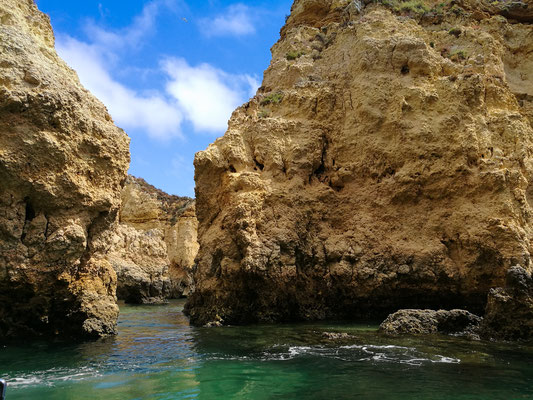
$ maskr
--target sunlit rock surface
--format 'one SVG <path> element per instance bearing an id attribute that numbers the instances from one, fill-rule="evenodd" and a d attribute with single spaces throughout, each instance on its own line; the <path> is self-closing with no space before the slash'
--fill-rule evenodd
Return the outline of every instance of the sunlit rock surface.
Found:
<path id="1" fill-rule="evenodd" d="M 531 272 L 531 232 L 533 109 L 533 25 L 528 23 L 531 4 L 513 11 L 497 4 L 472 0 L 457 2 L 386 3 L 333 0 L 297 0 L 272 52 L 272 61 L 256 96 L 233 113 L 227 133 L 195 158 L 200 247 L 195 291 L 186 307 L 194 324 L 303 320 L 384 316 L 401 308 L 462 308 L 482 315 L 490 288 L 503 286 L 507 269 L 517 264 Z"/>
<path id="2" fill-rule="evenodd" d="M 191 274 L 198 248 L 197 237 L 197 224 L 194 199 L 169 195 L 148 184 L 142 179 L 128 176 L 121 197 L 120 223 L 109 239 L 111 247 L 107 257 L 116 272 L 118 280 L 117 297 L 131 303 L 160 303 L 169 298 L 175 298 L 188 295 L 193 286 Z"/>
<path id="3" fill-rule="evenodd" d="M 129 140 L 123 131 L 114 125 L 105 107 L 80 85 L 77 75 L 58 56 L 54 48 L 54 37 L 48 17 L 41 13 L 32 0 L 0 0 L 0 337 L 20 337 L 33 335 L 91 337 L 115 333 L 118 310 L 115 296 L 116 274 L 104 256 L 109 244 L 102 239 L 115 221 L 120 205 L 120 193 L 129 163 Z"/>

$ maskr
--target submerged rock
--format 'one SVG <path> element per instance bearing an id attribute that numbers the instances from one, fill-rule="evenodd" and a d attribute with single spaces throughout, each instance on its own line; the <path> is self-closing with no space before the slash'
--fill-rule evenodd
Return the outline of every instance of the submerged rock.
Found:
<path id="1" fill-rule="evenodd" d="M 256 96 L 233 113 L 227 133 L 194 158 L 200 250 L 197 258 L 196 289 L 186 305 L 192 324 L 205 324 L 218 314 L 227 324 L 387 315 L 398 308 L 463 308 L 482 314 L 490 288 L 502 286 L 508 267 L 519 263 L 531 269 L 531 202 L 533 190 L 533 25 L 506 19 L 486 3 L 470 0 L 438 6 L 422 2 L 423 7 L 410 7 L 408 2 L 369 2 L 355 11 L 350 0 L 296 0 L 279 41 L 272 47 L 272 61 Z"/>
<path id="2" fill-rule="evenodd" d="M 467 311 L 458 309 L 452 310 L 432 310 L 402 309 L 388 316 L 386 320 L 382 322 L 379 328 L 380 332 L 393 335 L 404 334 L 431 334 L 438 333 L 469 336 L 479 339 L 478 332 L 482 318 Z"/>
<path id="3" fill-rule="evenodd" d="M 21 337 L 34 335 L 92 337 L 115 333 L 118 313 L 115 294 L 116 274 L 103 255 L 107 249 L 106 234 L 116 220 L 120 202 L 120 192 L 129 164 L 129 140 L 123 131 L 114 125 L 104 105 L 83 88 L 74 72 L 56 54 L 52 29 L 48 17 L 40 12 L 32 0 L 0 0 L 0 187 L 0 337 Z"/>
<path id="4" fill-rule="evenodd" d="M 338 333 L 340 332 L 323 332 L 322 334 L 322 338 L 327 340 L 328 341 L 346 341 L 356 339 L 357 337 L 344 332 Z"/>
<path id="5" fill-rule="evenodd" d="M 186 296 L 192 288 L 192 279 L 191 274 L 198 248 L 197 237 L 197 223 L 193 199 L 169 195 L 148 184 L 142 179 L 128 176 L 121 196 L 122 202 L 120 213 L 120 222 L 109 239 L 111 246 L 107 257 L 117 274 L 118 284 L 117 297 L 131 303 L 151 304 L 164 302 L 169 298 L 175 298 Z"/>

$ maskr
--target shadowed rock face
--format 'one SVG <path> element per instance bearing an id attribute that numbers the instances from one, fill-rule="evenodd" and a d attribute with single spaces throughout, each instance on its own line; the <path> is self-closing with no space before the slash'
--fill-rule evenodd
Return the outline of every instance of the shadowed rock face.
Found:
<path id="1" fill-rule="evenodd" d="M 437 333 L 465 335 L 473 339 L 531 341 L 533 337 L 533 279 L 530 273 L 518 265 L 510 268 L 506 274 L 505 287 L 494 288 L 489 291 L 485 314 L 483 318 L 474 315 L 465 310 L 458 310 L 444 311 L 407 309 L 398 311 L 388 316 L 386 320 L 380 325 L 380 331 L 387 334 L 430 334 Z"/>
<path id="2" fill-rule="evenodd" d="M 57 55 L 54 48 L 54 38 L 48 17 L 40 13 L 32 0 L 0 0 L 0 296 L 0 337 L 36 335 L 91 337 L 115 333 L 118 313 L 115 294 L 116 274 L 103 256 L 108 246 L 103 238 L 114 222 L 120 205 L 120 191 L 129 163 L 129 140 L 122 130 L 114 125 L 105 107 L 81 86 L 75 73 Z"/>
<path id="3" fill-rule="evenodd" d="M 492 289 L 489 293 L 486 311 L 482 327 L 484 337 L 506 340 L 533 340 L 533 279 L 530 273 L 520 266 L 514 266 L 507 271 L 506 283 L 505 287 Z"/>
<path id="4" fill-rule="evenodd" d="M 197 224 L 193 199 L 169 195 L 148 184 L 142 179 L 128 176 L 121 196 L 122 202 L 120 213 L 120 222 L 109 239 L 111 246 L 108 259 L 117 273 L 118 282 L 117 293 L 118 298 L 130 303 L 160 303 L 169 298 L 176 298 L 187 295 L 192 288 L 192 270 L 198 247 L 196 238 Z"/>
<path id="5" fill-rule="evenodd" d="M 483 2 L 467 1 L 422 14 L 373 3 L 365 6 L 354 1 L 296 0 L 278 43 L 272 48 L 273 57 L 257 96 L 234 112 L 225 135 L 195 157 L 200 247 L 195 291 L 186 306 L 193 324 L 344 318 L 385 315 L 400 308 L 463 308 L 482 314 L 490 288 L 503 285 L 507 268 L 518 263 L 530 271 L 533 115 L 533 25 L 508 20 Z"/>

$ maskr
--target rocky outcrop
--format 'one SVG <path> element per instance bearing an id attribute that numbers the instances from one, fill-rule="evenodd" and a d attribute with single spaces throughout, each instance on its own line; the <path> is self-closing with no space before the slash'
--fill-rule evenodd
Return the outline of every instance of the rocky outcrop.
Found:
<path id="1" fill-rule="evenodd" d="M 485 338 L 505 340 L 529 340 L 533 339 L 533 279 L 530 273 L 520 266 L 514 266 L 507 271 L 506 287 L 492 289 L 489 293 L 486 311 L 482 326 L 482 334 Z"/>
<path id="2" fill-rule="evenodd" d="M 169 195 L 148 184 L 142 179 L 128 176 L 121 197 L 120 223 L 110 238 L 111 248 L 108 254 L 108 260 L 116 271 L 118 280 L 117 297 L 131 303 L 161 303 L 166 299 L 187 296 L 192 287 L 192 270 L 198 249 L 197 236 L 197 223 L 193 199 Z"/>
<path id="3" fill-rule="evenodd" d="M 116 275 L 108 261 L 103 256 L 108 244 L 103 239 L 115 220 L 119 209 L 121 184 L 124 180 L 129 163 L 129 140 L 122 130 L 114 125 L 105 107 L 81 86 L 75 73 L 57 55 L 54 48 L 54 38 L 48 17 L 40 13 L 32 0 L 0 0 L 0 198 L 0 337 L 37 335 L 91 337 L 115 333 L 118 310 L 115 297 Z"/>
<path id="4" fill-rule="evenodd" d="M 387 334 L 428 334 L 441 333 L 467 336 L 476 339 L 516 341 L 529 341 L 533 339 L 533 279 L 530 273 L 518 265 L 512 267 L 507 271 L 505 287 L 494 288 L 489 291 L 487 304 L 483 319 L 464 310 L 439 311 L 431 310 L 400 310 L 388 316 L 386 320 L 380 325 L 380 331 Z"/>
<path id="5" fill-rule="evenodd" d="M 196 291 L 188 300 L 187 311 L 195 325 L 209 322 L 240 323 L 386 315 L 400 308 L 464 309 L 482 314 L 490 288 L 502 286 L 508 267 L 518 264 L 531 271 L 531 226 L 533 182 L 533 26 L 477 0 L 444 3 L 387 1 L 364 4 L 345 0 L 296 0 L 278 43 L 272 49 L 273 58 L 256 97 L 234 112 L 225 135 L 195 157 L 200 250 L 197 258 Z"/>
<path id="6" fill-rule="evenodd" d="M 404 309 L 396 312 L 388 316 L 386 320 L 382 322 L 379 328 L 380 332 L 391 335 L 406 334 L 433 334 L 437 333 L 467 336 L 474 338 L 479 339 L 479 327 L 482 320 L 483 319 L 467 311 L 458 309 L 452 310 L 428 310 Z"/>

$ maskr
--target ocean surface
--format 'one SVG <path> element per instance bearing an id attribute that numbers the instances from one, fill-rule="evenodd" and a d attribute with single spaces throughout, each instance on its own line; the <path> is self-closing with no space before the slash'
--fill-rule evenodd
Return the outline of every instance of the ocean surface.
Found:
<path id="1" fill-rule="evenodd" d="M 182 313 L 184 301 L 173 301 L 164 306 L 121 306 L 118 337 L 88 343 L 71 344 L 32 342 L 16 345 L 0 346 L 0 376 L 8 381 L 7 400 L 25 399 L 106 399 L 380 399 L 533 399 L 533 347 L 514 344 L 498 344 L 448 337 L 393 338 L 379 335 L 375 324 L 318 323 L 211 328 L 192 328 Z M 328 333 L 347 333 L 341 339 L 331 340 Z"/>

